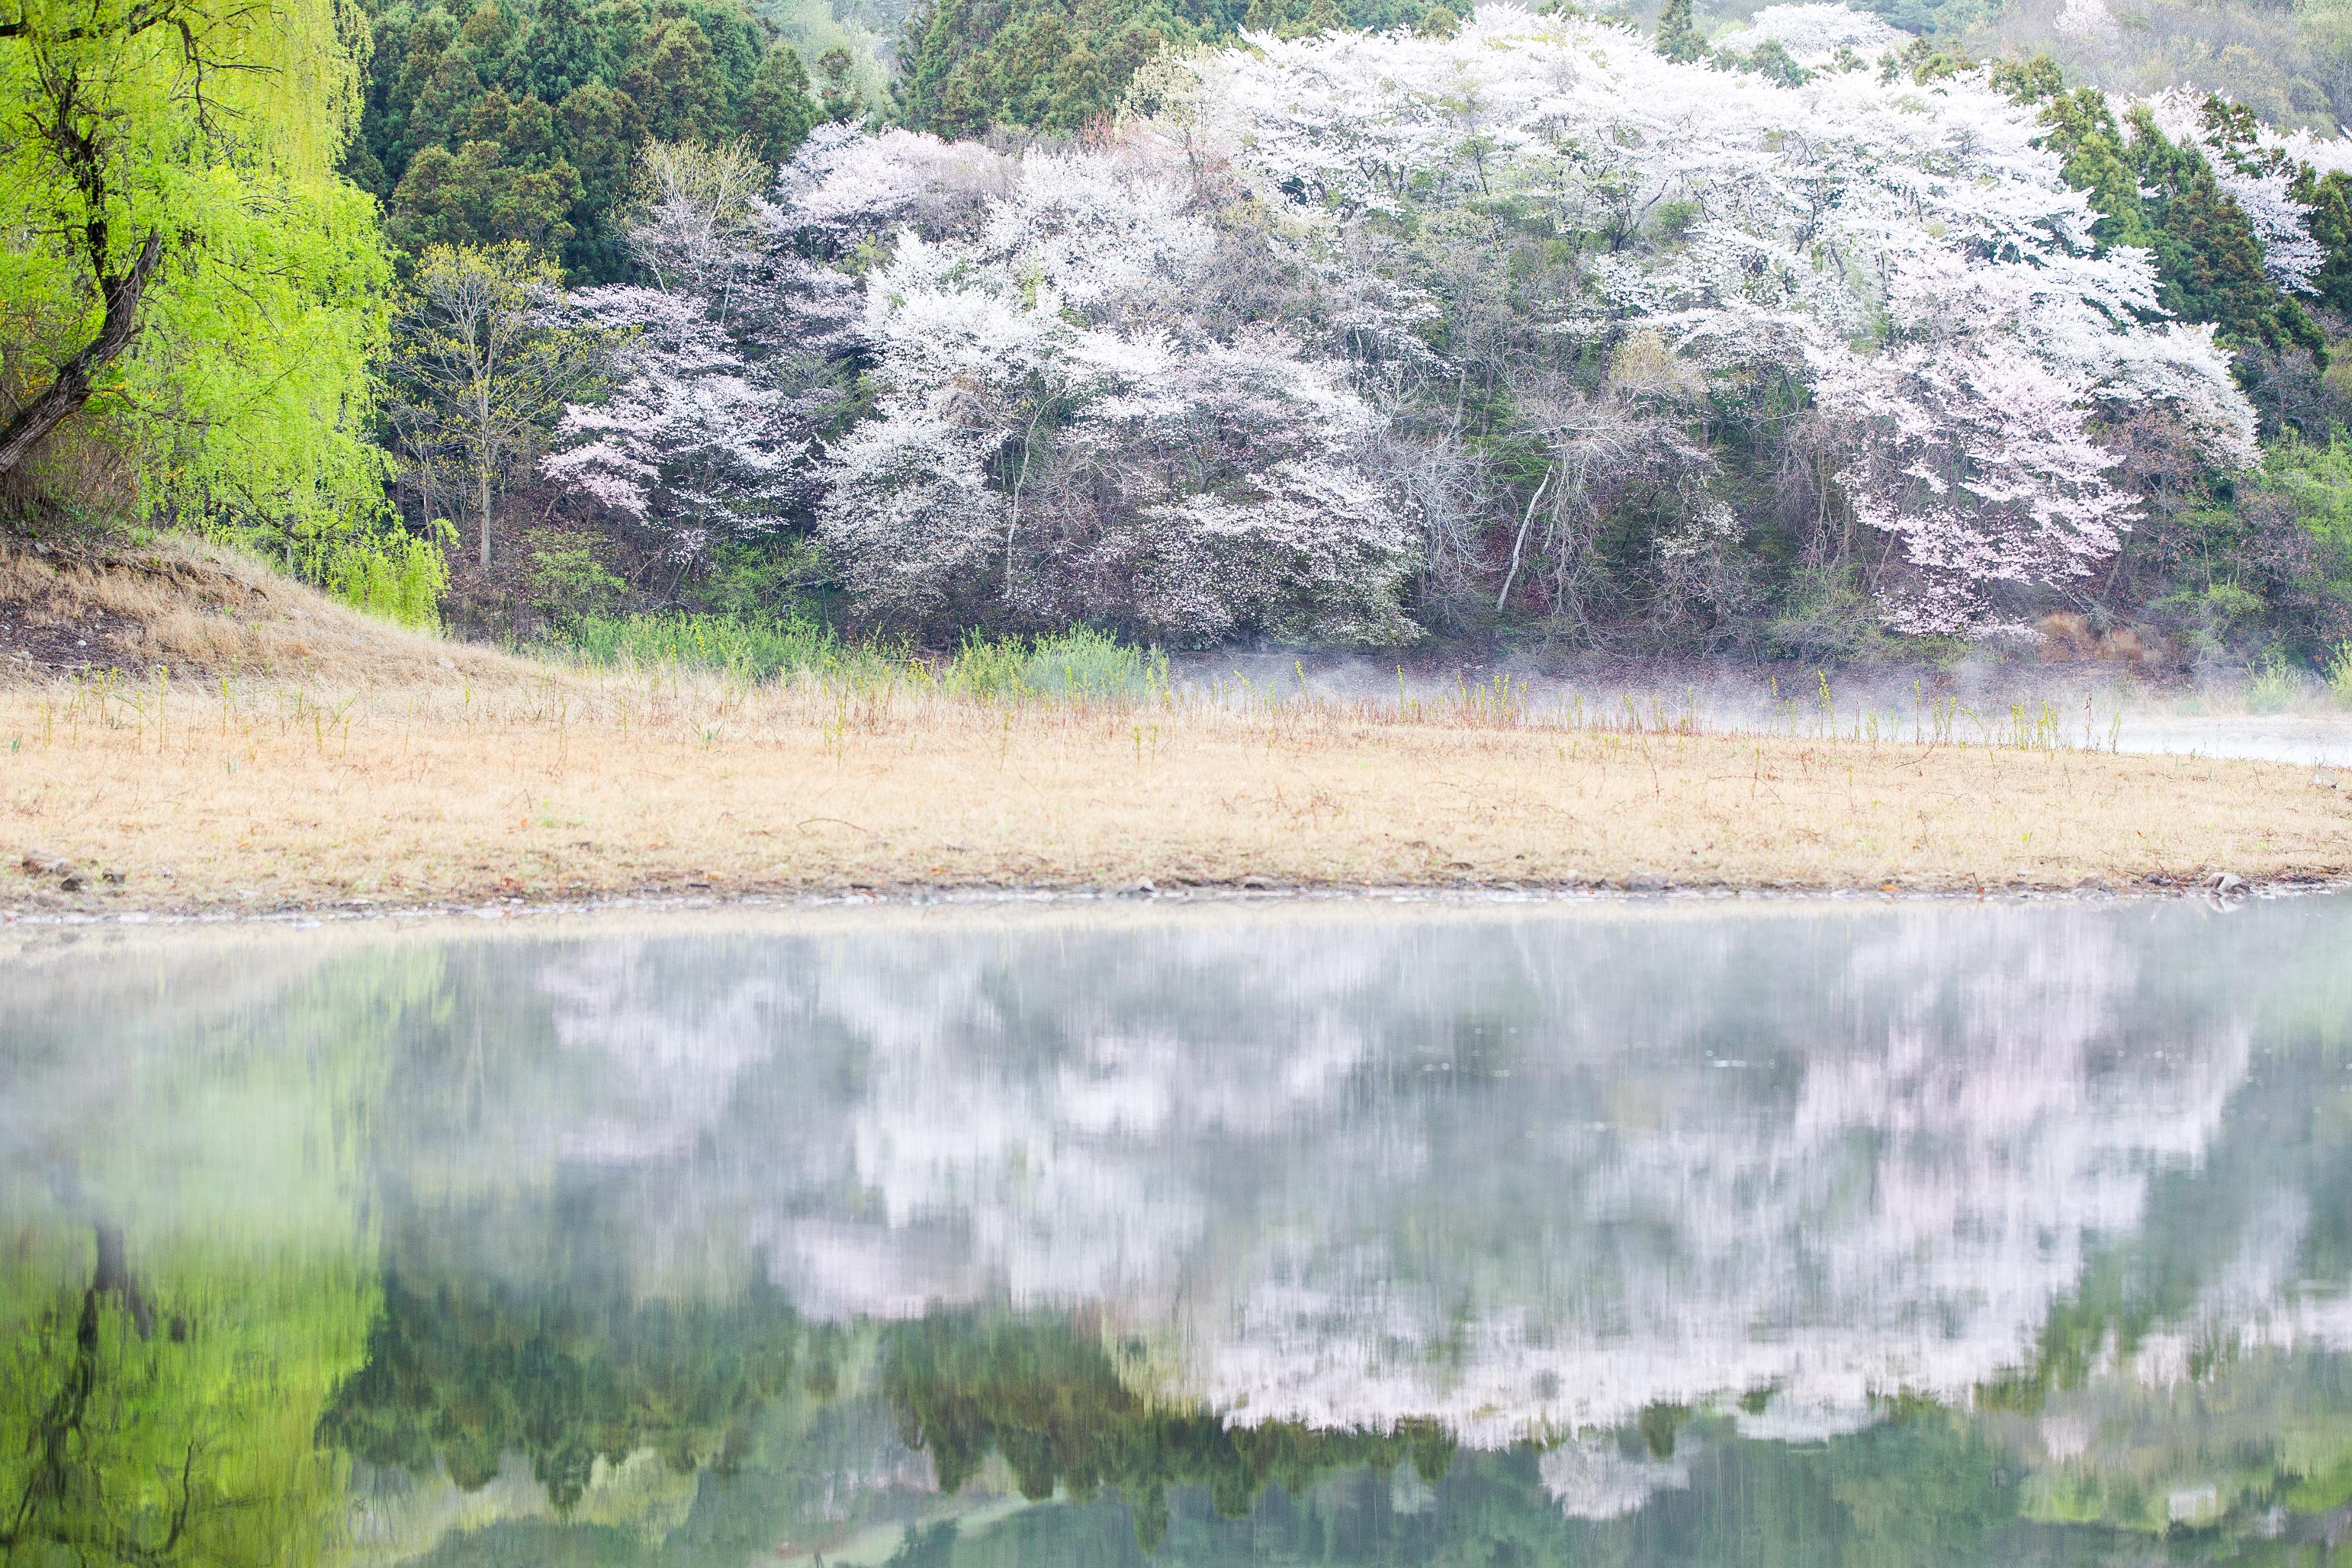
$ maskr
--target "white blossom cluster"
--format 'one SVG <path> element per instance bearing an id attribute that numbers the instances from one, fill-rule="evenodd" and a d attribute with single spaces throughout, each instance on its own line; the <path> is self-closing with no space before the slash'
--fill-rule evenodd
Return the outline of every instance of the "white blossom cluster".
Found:
<path id="1" fill-rule="evenodd" d="M 611 342 L 611 391 L 601 402 L 569 405 L 541 472 L 558 484 L 659 533 L 667 553 L 682 563 L 704 559 L 722 539 L 772 531 L 788 523 L 792 504 L 806 489 L 814 432 L 830 407 L 833 395 L 811 371 L 829 332 L 836 340 L 846 281 L 825 268 L 807 265 L 772 242 L 776 210 L 759 195 L 757 167 L 740 156 L 709 158 L 667 148 L 653 167 L 658 184 L 629 237 L 636 258 L 658 286 L 616 285 L 582 291 L 566 301 L 564 318 Z"/>
<path id="2" fill-rule="evenodd" d="M 2111 40 L 2120 31 L 2120 25 L 2105 0 L 2065 0 L 2053 25 L 2060 37 L 2078 42 Z"/>
<path id="3" fill-rule="evenodd" d="M 797 437 L 793 400 L 756 374 L 695 295 L 620 284 L 583 292 L 572 300 L 575 320 L 626 336 L 618 354 L 623 375 L 608 401 L 568 407 L 558 435 L 566 442 L 541 464 L 546 476 L 641 522 L 658 518 L 680 558 L 698 558 L 722 534 L 773 526 L 775 503 L 792 489 L 805 446 Z"/>
<path id="4" fill-rule="evenodd" d="M 1865 70 L 1823 71 L 1799 87 L 1661 59 L 1640 37 L 1611 25 L 1488 5 L 1453 38 L 1333 37 L 1286 43 L 1270 38 L 1202 61 L 1192 116 L 1254 172 L 1265 199 L 1284 201 L 1310 249 L 1387 272 L 1391 296 L 1409 302 L 1437 281 L 1411 249 L 1379 239 L 1406 222 L 1475 234 L 1499 206 L 1595 249 L 1591 293 L 1559 302 L 1556 329 L 1602 339 L 1633 322 L 1661 331 L 1696 365 L 1716 377 L 1801 363 L 1819 411 L 1843 434 L 1842 479 L 1856 518 L 1895 537 L 1910 569 L 1887 585 L 1886 618 L 1910 631 L 1985 630 L 1994 623 L 1989 588 L 2078 578 L 2115 548 L 2135 504 L 2108 477 L 2115 461 L 2095 433 L 2102 415 L 2153 403 L 2174 414 L 2191 441 L 2225 464 L 2253 459 L 2252 418 L 2208 331 L 2150 321 L 2159 314 L 2148 258 L 2129 249 L 2095 256 L 2086 198 L 2067 187 L 2031 115 L 1977 77 L 1921 84 Z"/>
<path id="5" fill-rule="evenodd" d="M 2017 602 L 2087 577 L 2137 515 L 2106 434 L 2124 420 L 2168 420 L 2171 438 L 2217 467 L 2254 461 L 2253 417 L 2209 330 L 2164 321 L 2145 253 L 2095 247 L 2087 198 L 2068 187 L 2032 114 L 1974 75 L 1925 83 L 1860 63 L 1892 41 L 1885 24 L 1832 4 L 1769 6 L 1748 32 L 1817 67 L 1802 83 L 1666 59 L 1617 24 L 1488 4 L 1451 37 L 1342 34 L 1246 44 L 1153 67 L 1150 108 L 1076 149 L 1014 155 L 907 132 L 820 131 L 757 207 L 758 242 L 725 268 L 680 264 L 667 304 L 640 290 L 603 290 L 586 308 L 639 323 L 631 374 L 608 407 L 575 410 L 550 473 L 602 502 L 688 531 L 801 504 L 859 605 L 878 619 L 945 626 L 1001 614 L 1047 624 L 1087 619 L 1192 645 L 1264 635 L 1380 644 L 1415 635 L 1402 606 L 1416 572 L 1484 577 L 1499 610 L 1537 595 L 1563 626 L 1591 588 L 1604 516 L 1638 514 L 1667 593 L 1736 597 L 1742 520 L 1706 430 L 1718 413 L 1765 384 L 1786 387 L 1823 472 L 1823 503 L 1890 542 L 1872 582 L 1885 622 L 1906 632 L 1986 634 L 2016 626 Z M 2283 284 L 2306 289 L 2319 257 L 2281 173 L 2217 157 Z M 819 339 L 864 382 L 860 420 L 818 433 L 819 399 L 772 368 Z M 1473 385 L 1510 406 L 1534 468 L 1507 475 L 1456 433 Z M 1530 232 L 1573 259 L 1540 297 L 1474 320 Z M 664 218 L 679 255 L 705 255 L 695 223 Z"/>
<path id="6" fill-rule="evenodd" d="M 1759 9 L 1747 26 L 1725 40 L 1734 49 L 1750 50 L 1768 41 L 1778 43 L 1801 67 L 1818 68 L 1836 64 L 1844 59 L 1874 64 L 1884 53 L 1901 49 L 1911 37 L 1875 16 L 1828 0 L 1805 0 L 1801 3 L 1774 5 Z"/>
<path id="7" fill-rule="evenodd" d="M 866 324 L 876 414 L 831 449 L 820 527 L 856 595 L 877 612 L 923 616 L 969 602 L 980 584 L 1027 614 L 1048 620 L 1108 619 L 1158 637 L 1204 644 L 1253 629 L 1333 641 L 1389 642 L 1411 633 L 1398 602 L 1413 548 L 1394 508 L 1355 458 L 1376 431 L 1342 364 L 1309 357 L 1288 333 L 1259 324 L 1222 332 L 1202 317 L 1213 296 L 1198 277 L 1216 243 L 1180 163 L 1145 145 L 1057 153 L 1032 152 L 1014 167 L 956 170 L 1004 187 L 970 233 L 929 239 L 912 225 L 898 231 L 890 260 L 867 278 Z M 847 208 L 831 176 L 814 186 L 806 205 L 825 215 Z M 898 204 L 941 201 L 937 184 Z"/>

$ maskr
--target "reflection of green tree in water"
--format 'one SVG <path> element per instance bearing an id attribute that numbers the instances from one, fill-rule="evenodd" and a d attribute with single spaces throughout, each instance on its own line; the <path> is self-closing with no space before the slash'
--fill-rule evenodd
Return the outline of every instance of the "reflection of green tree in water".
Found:
<path id="1" fill-rule="evenodd" d="M 2256 1038 L 2276 1045 L 2255 1053 L 2216 1136 L 2199 1161 L 2156 1175 L 2140 1221 L 2093 1250 L 2074 1289 L 2049 1309 L 2032 1356 L 2017 1373 L 1979 1388 L 1973 1404 L 2025 1450 L 2025 1512 L 2044 1520 L 2234 1542 L 2247 1553 L 2281 1550 L 2352 1531 L 2352 1369 L 2340 1358 L 2241 1348 L 2229 1308 L 2209 1323 L 2207 1300 L 2245 1259 L 2277 1252 L 2273 1282 L 2237 1281 L 2231 1289 L 2258 1295 L 2352 1276 L 2352 970 L 2332 942 L 2305 958 L 2304 971 L 2263 994 Z M 2184 1336 L 2183 1381 L 2143 1377 L 2135 1361 L 2156 1336 Z M 2076 1433 L 2083 1447 L 2062 1459 L 2043 1459 L 2021 1439 L 2031 1423 L 2052 1422 Z"/>
<path id="2" fill-rule="evenodd" d="M 2015 1521 L 2016 1487 L 2002 1474 L 2000 1456 L 1969 1431 L 1965 1418 L 1930 1406 L 1904 1406 L 1866 1432 L 1817 1445 L 1738 1442 L 1722 1420 L 1699 1414 L 1684 1424 L 1675 1447 L 1696 1453 L 1687 1486 L 1663 1489 L 1637 1510 L 1602 1521 L 1568 1518 L 1542 1479 L 1543 1450 L 1531 1443 L 1499 1452 L 1464 1452 L 1433 1487 L 1398 1486 L 1401 1471 L 1334 1472 L 1294 1494 L 1269 1489 L 1245 1521 L 1177 1501 L 1164 1540 L 1152 1543 L 1155 1568 L 1225 1568 L 1234 1563 L 1367 1568 L 1587 1568 L 1600 1564 L 1666 1568 L 1942 1568 L 2108 1560 L 2098 1552 L 2052 1551 L 2055 1539 Z M 1114 1509 L 1034 1509 L 956 1543 L 952 1568 L 1024 1568 L 1040 1563 L 1134 1563 Z M 1650 1451 L 1649 1436 L 1635 1426 L 1617 1435 L 1629 1457 Z"/>
<path id="3" fill-rule="evenodd" d="M 1081 1500 L 1107 1489 L 1132 1508 L 1139 1536 L 1148 1547 L 1160 1540 L 1168 1526 L 1167 1491 L 1181 1485 L 1204 1487 L 1221 1515 L 1246 1515 L 1269 1483 L 1295 1494 L 1338 1470 L 1368 1466 L 1385 1471 L 1408 1459 L 1425 1480 L 1439 1479 L 1453 1462 L 1453 1442 L 1433 1427 L 1407 1426 L 1393 1434 L 1316 1431 L 1290 1424 L 1232 1427 L 1213 1415 L 1155 1405 L 1126 1387 L 1098 1341 L 1062 1321 L 957 1314 L 894 1328 L 884 1350 L 883 1385 L 905 1442 L 930 1454 L 942 1491 L 960 1490 L 992 1450 L 1002 1455 L 1026 1498 L 1042 1500 L 1060 1488 Z"/>
<path id="4" fill-rule="evenodd" d="M 319 1425 L 320 1437 L 369 1462 L 428 1473 L 436 1456 L 458 1486 L 476 1490 L 494 1478 L 504 1453 L 523 1454 L 558 1510 L 568 1510 L 583 1494 L 597 1458 L 614 1463 L 651 1447 L 680 1472 L 731 1469 L 752 1415 L 790 1384 L 802 1334 L 800 1321 L 782 1300 L 764 1289 L 726 1306 L 639 1301 L 562 1289 L 521 1289 L 466 1279 L 414 1279 L 394 1272 L 385 1279 L 383 1311 L 368 1337 L 366 1365 L 338 1389 Z"/>
<path id="5" fill-rule="evenodd" d="M 14 1254 L 0 1283 L 0 1563 L 17 1564 L 296 1564 L 320 1562 L 339 1535 L 343 1498 L 340 1461 L 310 1442 L 310 1423 L 330 1382 L 354 1363 L 372 1295 L 362 1273 L 343 1263 L 286 1259 L 187 1266 L 172 1258 L 142 1259 L 111 1226 L 89 1231 L 50 1226 L 0 1239 Z"/>

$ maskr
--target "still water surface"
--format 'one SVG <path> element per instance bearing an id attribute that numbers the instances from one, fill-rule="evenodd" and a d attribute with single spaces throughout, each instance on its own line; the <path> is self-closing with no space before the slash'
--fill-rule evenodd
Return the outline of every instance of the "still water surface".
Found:
<path id="1" fill-rule="evenodd" d="M 2245 905 L 1759 903 L 937 913 L 27 939 L 0 954 L 0 1562 L 535 1564 L 1979 1563 L 2324 1561 L 2352 1527 L 2352 899 Z"/>

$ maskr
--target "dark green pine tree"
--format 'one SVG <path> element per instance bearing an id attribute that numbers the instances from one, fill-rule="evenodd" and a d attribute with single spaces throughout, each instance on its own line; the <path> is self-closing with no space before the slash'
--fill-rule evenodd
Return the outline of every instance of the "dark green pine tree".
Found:
<path id="1" fill-rule="evenodd" d="M 2150 250 L 2158 270 L 2164 309 L 2187 321 L 2214 324 L 2222 337 L 2235 343 L 2296 344 L 2324 355 L 2325 338 L 2302 305 L 2284 293 L 2264 270 L 2263 247 L 2243 211 L 2221 191 L 2208 161 L 2198 148 L 2169 142 L 2145 109 L 2132 110 L 2127 125 L 2119 124 L 2105 94 L 2094 87 L 2067 89 L 2057 64 L 2046 58 L 1995 66 L 1991 80 L 2021 103 L 2040 103 L 2046 144 L 2063 158 L 2062 174 L 2070 185 L 2085 193 L 2098 219 L 2095 233 L 2101 246 L 2129 245 Z M 2217 100 L 2207 118 L 2224 137 L 2252 135 Z M 2315 236 L 2326 224 L 2328 213 L 2315 213 Z M 2352 287 L 2352 250 L 2347 250 L 2345 283 Z M 2345 208 L 2347 230 L 2352 232 L 2352 208 Z"/>
<path id="2" fill-rule="evenodd" d="M 828 121 L 845 122 L 861 119 L 866 111 L 864 98 L 856 79 L 855 61 L 846 49 L 836 47 L 826 50 L 818 59 L 819 89 L 817 101 L 820 116 Z"/>
<path id="3" fill-rule="evenodd" d="M 574 280 L 589 283 L 618 282 L 626 270 L 628 257 L 616 220 L 628 194 L 633 155 L 646 135 L 644 119 L 632 99 L 616 89 L 593 81 L 573 90 L 557 107 L 558 135 L 566 160 L 577 172 L 582 184 L 582 195 L 572 215 L 572 235 L 562 252 L 562 263 Z"/>
<path id="4" fill-rule="evenodd" d="M 2312 209 L 2308 226 L 2313 237 L 2325 249 L 2325 260 L 2312 280 L 2321 300 L 2335 310 L 2352 313 L 2352 179 L 2340 172 L 2315 178 L 2306 166 L 2297 173 L 2293 189 L 2295 196 Z"/>
<path id="5" fill-rule="evenodd" d="M 2262 247 L 2242 210 L 2221 191 L 2205 157 L 2196 148 L 2171 143 L 2145 108 L 2133 110 L 2128 156 L 2143 198 L 2165 309 L 2188 321 L 2214 323 L 2223 337 L 2241 343 L 2258 342 L 2275 348 L 2290 342 L 2324 354 L 2326 340 L 2303 307 L 2282 292 L 2264 270 Z"/>
<path id="6" fill-rule="evenodd" d="M 439 70 L 456 33 L 456 23 L 437 7 L 418 16 L 381 21 L 368 59 L 370 81 L 360 132 L 381 172 L 382 184 L 373 187 L 380 196 L 387 195 L 416 151 L 436 138 L 419 134 L 415 121 L 422 96 Z"/>
<path id="7" fill-rule="evenodd" d="M 1691 62 L 1704 58 L 1708 52 L 1706 42 L 1696 27 L 1692 0 L 1668 0 L 1658 19 L 1654 46 L 1657 53 L 1672 61 Z"/>
<path id="8" fill-rule="evenodd" d="M 2084 192 L 2098 216 L 2095 232 L 2100 244 L 2153 247 L 2154 238 L 2139 192 L 2139 178 L 2126 150 L 2126 142 L 2105 94 L 2094 87 L 2068 91 L 2056 61 L 2044 55 L 2028 62 L 2000 62 L 1992 68 L 1991 81 L 2021 105 L 2041 105 L 2040 121 L 2047 130 L 2043 143 L 2063 159 L 2062 174 L 2070 186 Z"/>
<path id="9" fill-rule="evenodd" d="M 481 81 L 489 86 L 509 87 L 516 84 L 522 32 L 501 0 L 488 0 L 472 12 L 459 27 L 453 50 L 467 60 Z"/>
<path id="10" fill-rule="evenodd" d="M 797 51 L 788 43 L 777 42 L 765 53 L 739 111 L 737 130 L 758 157 L 773 165 L 788 160 L 822 116 L 809 86 L 808 77 Z"/>
<path id="11" fill-rule="evenodd" d="M 475 107 L 484 95 L 484 86 L 470 64 L 455 50 L 441 55 L 413 103 L 406 120 L 404 155 L 397 163 L 386 158 L 386 165 L 404 172 L 408 160 L 431 146 L 451 147 L 462 140 Z"/>
<path id="12" fill-rule="evenodd" d="M 527 90 L 550 105 L 559 105 L 574 90 L 604 79 L 604 66 L 598 35 L 577 0 L 540 0 L 528 29 L 521 72 Z"/>
<path id="13" fill-rule="evenodd" d="M 910 128 L 950 136 L 956 132 L 942 121 L 948 117 L 946 100 L 950 77 L 970 50 L 957 46 L 982 25 L 972 0 L 934 0 L 909 15 L 900 43 L 898 80 L 896 92 L 898 117 Z M 991 5 L 990 27 L 1001 20 L 1002 5 Z"/>
<path id="14" fill-rule="evenodd" d="M 1055 106 L 1042 118 L 1046 130 L 1075 131 L 1118 108 L 1111 74 L 1087 42 L 1080 40 L 1066 53 L 1054 79 L 1057 90 Z"/>
<path id="15" fill-rule="evenodd" d="M 657 21 L 634 57 L 620 85 L 639 106 L 653 134 L 666 141 L 713 141 L 722 134 L 730 119 L 728 84 L 706 34 L 692 16 L 673 15 Z"/>
<path id="16" fill-rule="evenodd" d="M 1117 110 L 1138 67 L 1160 50 L 1227 39 L 1238 29 L 1266 30 L 1289 38 L 1346 26 L 1375 31 L 1413 26 L 1431 34 L 1451 33 L 1470 0 L 928 0 L 909 16 L 901 37 L 896 93 L 898 118 L 910 128 L 951 137 L 981 135 L 1000 125 L 1069 132 Z"/>
<path id="17" fill-rule="evenodd" d="M 517 239 L 548 254 L 558 254 L 573 236 L 569 216 L 580 202 L 583 189 L 576 171 L 563 156 L 554 115 L 543 102 L 529 95 L 516 100 L 495 89 L 476 103 L 466 132 L 456 146 L 425 148 L 412 163 L 386 205 L 386 231 L 395 245 L 413 255 L 433 244 L 488 244 Z"/>

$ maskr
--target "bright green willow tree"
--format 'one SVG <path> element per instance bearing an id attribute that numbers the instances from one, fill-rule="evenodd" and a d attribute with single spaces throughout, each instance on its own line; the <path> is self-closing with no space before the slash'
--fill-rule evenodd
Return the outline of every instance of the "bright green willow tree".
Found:
<path id="1" fill-rule="evenodd" d="M 39 470 L 73 452 L 101 453 L 136 476 L 139 509 L 281 543 L 289 558 L 379 510 L 383 457 L 363 434 L 372 399 L 369 364 L 385 341 L 390 271 L 371 199 L 335 173 L 358 103 L 354 49 L 364 26 L 332 0 L 0 0 L 0 480 L 22 496 L 74 489 L 71 472 L 46 486 Z"/>

